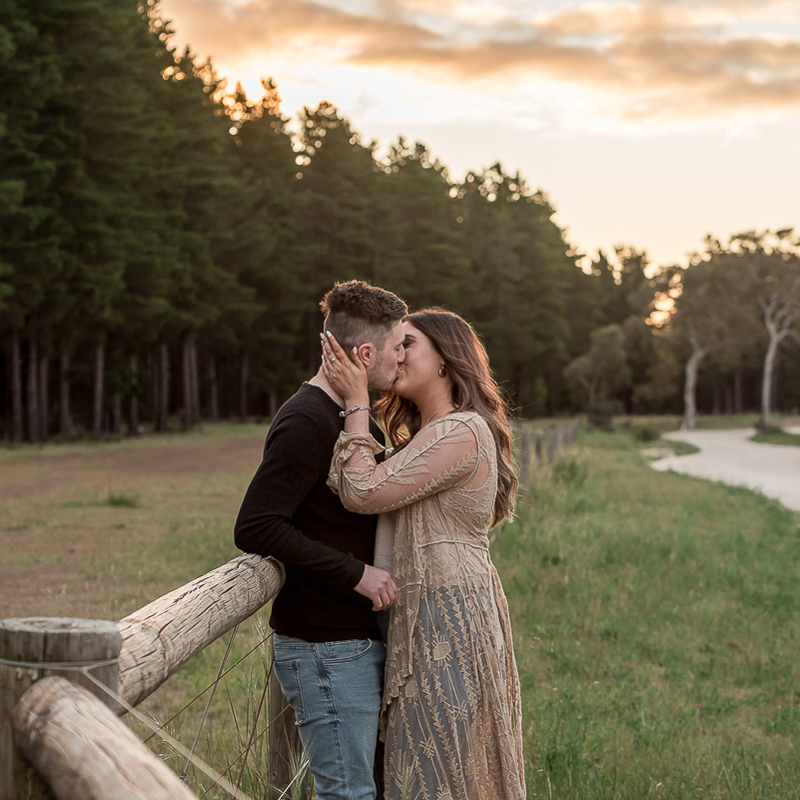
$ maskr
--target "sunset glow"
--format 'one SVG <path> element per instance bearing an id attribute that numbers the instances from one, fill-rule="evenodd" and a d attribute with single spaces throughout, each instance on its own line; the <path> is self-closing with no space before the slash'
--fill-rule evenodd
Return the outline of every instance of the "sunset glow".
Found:
<path id="1" fill-rule="evenodd" d="M 683 261 L 685 253 L 699 247 L 706 232 L 723 237 L 742 229 L 797 226 L 800 218 L 800 22 L 797 3 L 784 0 L 641 0 L 629 2 L 396 0 L 162 0 L 162 13 L 174 23 L 176 47 L 190 46 L 200 58 L 211 57 L 219 73 L 258 96 L 261 76 L 275 78 L 288 115 L 326 99 L 337 105 L 366 140 L 376 139 L 384 150 L 399 135 L 424 142 L 456 177 L 499 160 L 548 194 L 571 241 L 586 254 L 622 242 L 647 250 L 655 263 Z"/>

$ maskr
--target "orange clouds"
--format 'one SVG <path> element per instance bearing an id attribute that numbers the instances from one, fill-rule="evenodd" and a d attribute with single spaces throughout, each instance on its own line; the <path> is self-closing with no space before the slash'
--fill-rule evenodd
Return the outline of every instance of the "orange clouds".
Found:
<path id="1" fill-rule="evenodd" d="M 475 0 L 362 0 L 332 4 L 332 0 L 163 0 L 164 14 L 175 19 L 180 41 L 190 41 L 197 52 L 229 64 L 258 54 L 311 55 L 332 64 L 348 64 L 412 74 L 441 82 L 510 81 L 522 83 L 540 79 L 588 87 L 617 97 L 618 116 L 630 118 L 703 117 L 741 111 L 800 109 L 800 20 L 795 3 L 784 0 L 711 0 L 699 3 L 664 0 L 588 2 L 577 8 L 546 13 L 524 12 L 525 3 L 494 0 L 490 20 L 480 25 L 480 4 Z M 539 1 L 528 7 L 542 9 Z"/>

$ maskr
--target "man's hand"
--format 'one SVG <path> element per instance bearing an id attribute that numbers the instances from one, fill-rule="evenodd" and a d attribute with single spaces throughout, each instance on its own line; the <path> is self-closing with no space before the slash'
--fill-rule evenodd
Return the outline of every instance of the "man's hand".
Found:
<path id="1" fill-rule="evenodd" d="M 374 612 L 390 608 L 395 602 L 397 598 L 397 588 L 392 578 L 388 572 L 370 565 L 366 565 L 360 582 L 354 587 L 356 592 L 372 600 Z"/>

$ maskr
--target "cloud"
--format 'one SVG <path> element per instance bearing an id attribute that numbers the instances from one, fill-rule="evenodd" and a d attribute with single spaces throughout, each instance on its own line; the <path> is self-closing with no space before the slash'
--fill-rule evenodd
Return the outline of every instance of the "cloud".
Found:
<path id="1" fill-rule="evenodd" d="M 282 53 L 295 51 L 299 55 L 310 50 L 323 49 L 330 53 L 350 52 L 365 48 L 378 49 L 399 40 L 427 46 L 441 37 L 413 22 L 348 12 L 308 0 L 250 0 L 234 3 L 223 0 L 168 0 L 162 3 L 162 10 L 168 19 L 180 20 L 175 24 L 180 42 L 188 42 L 200 56 L 210 54 L 221 60 L 241 59 L 265 52 Z"/>
<path id="2" fill-rule="evenodd" d="M 494 0 L 495 15 L 480 11 L 489 7 L 475 0 L 369 0 L 333 6 L 321 0 L 164 0 L 164 9 L 179 21 L 180 40 L 192 42 L 197 51 L 228 63 L 264 53 L 323 58 L 329 63 L 381 69 L 464 86 L 500 81 L 524 84 L 538 80 L 575 85 L 616 97 L 617 115 L 626 119 L 703 118 L 742 112 L 800 110 L 800 29 L 795 0 L 708 0 L 691 3 L 679 0 L 654 0 L 591 2 L 572 8 L 525 16 L 523 4 L 510 0 Z"/>

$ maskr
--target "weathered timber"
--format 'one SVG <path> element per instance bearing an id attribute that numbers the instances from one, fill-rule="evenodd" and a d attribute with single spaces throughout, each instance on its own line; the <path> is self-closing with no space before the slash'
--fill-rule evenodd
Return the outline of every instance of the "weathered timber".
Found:
<path id="1" fill-rule="evenodd" d="M 219 637 L 259 609 L 275 596 L 282 586 L 285 575 L 282 565 L 273 559 L 254 555 L 243 555 L 156 600 L 121 620 L 118 625 L 123 640 L 119 664 L 119 694 L 130 706 L 135 706 L 149 695 L 191 658 Z"/>
<path id="2" fill-rule="evenodd" d="M 530 472 L 531 452 L 530 441 L 531 437 L 529 424 L 522 423 L 519 438 L 519 484 L 522 489 L 527 488 L 530 480 Z"/>
<path id="3" fill-rule="evenodd" d="M 121 638 L 114 622 L 63 618 L 28 618 L 0 620 L 0 657 L 4 663 L 0 664 L 0 800 L 42 800 L 53 797 L 15 746 L 12 725 L 13 711 L 20 699 L 36 681 L 46 676 L 59 675 L 68 681 L 80 684 L 106 702 L 116 705 L 80 671 L 63 667 L 91 666 L 91 675 L 116 692 L 118 674 L 116 660 L 120 650 Z"/>
<path id="4" fill-rule="evenodd" d="M 311 797 L 311 780 L 307 772 L 300 786 L 297 781 L 293 786 L 295 791 L 286 792 L 286 788 L 296 778 L 296 774 L 303 757 L 303 749 L 296 723 L 296 718 L 293 710 L 284 697 L 273 668 L 270 675 L 268 702 L 268 710 L 270 723 L 269 732 L 269 771 L 270 777 L 269 800 L 282 800 L 285 796 L 298 797 L 307 800 Z"/>
<path id="5" fill-rule="evenodd" d="M 192 800 L 197 798 L 162 761 L 150 751 L 118 717 L 97 698 L 84 689 L 59 676 L 40 679 L 27 690 L 15 708 L 13 719 L 16 741 L 21 751 L 48 785 L 57 800 Z"/>

